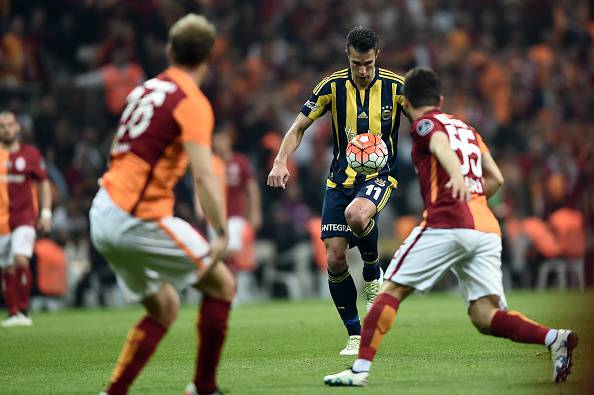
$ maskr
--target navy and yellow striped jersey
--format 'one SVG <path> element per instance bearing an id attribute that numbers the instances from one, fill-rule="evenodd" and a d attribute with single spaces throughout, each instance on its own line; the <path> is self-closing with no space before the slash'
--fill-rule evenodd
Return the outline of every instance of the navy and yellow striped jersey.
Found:
<path id="1" fill-rule="evenodd" d="M 313 120 L 317 119 L 330 110 L 332 117 L 334 147 L 333 152 L 334 157 L 330 169 L 327 186 L 332 187 L 352 187 L 379 175 L 388 177 L 395 187 L 397 183 L 397 148 L 398 132 L 403 102 L 404 77 L 396 74 L 388 70 L 376 67 L 375 77 L 366 89 L 360 91 L 356 86 L 351 76 L 350 69 L 340 70 L 325 78 L 315 87 L 311 96 L 301 109 L 301 113 Z M 387 164 L 379 173 L 365 176 L 357 173 L 347 164 L 346 155 L 346 148 L 349 141 L 358 134 L 368 132 L 380 134 L 388 148 L 389 156 Z"/>

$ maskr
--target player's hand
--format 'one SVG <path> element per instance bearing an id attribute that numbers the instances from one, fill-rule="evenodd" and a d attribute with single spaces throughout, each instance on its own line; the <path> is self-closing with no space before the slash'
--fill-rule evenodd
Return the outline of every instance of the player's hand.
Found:
<path id="1" fill-rule="evenodd" d="M 43 234 L 48 234 L 51 228 L 51 218 L 40 218 L 37 225 L 37 229 Z"/>
<path id="2" fill-rule="evenodd" d="M 452 194 L 452 198 L 456 199 L 462 202 L 467 202 L 471 199 L 471 194 L 463 179 L 461 178 L 452 178 L 446 183 L 445 187 L 451 189 Z"/>
<path id="3" fill-rule="evenodd" d="M 286 165 L 286 164 L 279 163 L 275 163 L 268 176 L 267 185 L 271 187 L 280 188 L 286 189 L 286 184 L 290 176 L 290 174 Z"/>
<path id="4" fill-rule="evenodd" d="M 223 256 L 226 251 L 227 246 L 228 242 L 228 236 L 226 235 L 218 236 L 210 241 L 209 246 L 210 244 L 210 256 L 213 262 L 213 263 L 219 261 Z"/>

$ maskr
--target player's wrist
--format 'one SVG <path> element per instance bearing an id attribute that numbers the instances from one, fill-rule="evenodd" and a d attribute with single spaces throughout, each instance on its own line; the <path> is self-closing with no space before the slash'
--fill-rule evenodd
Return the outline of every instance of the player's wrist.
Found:
<path id="1" fill-rule="evenodd" d="M 40 213 L 40 218 L 45 219 L 51 219 L 52 217 L 52 210 L 48 208 L 43 208 Z"/>
<path id="2" fill-rule="evenodd" d="M 227 236 L 227 231 L 225 227 L 222 227 L 214 229 L 215 233 L 217 237 L 222 238 Z"/>
<path id="3" fill-rule="evenodd" d="M 274 166 L 286 166 L 287 162 L 287 159 L 285 158 L 280 157 L 276 157 L 273 163 Z"/>

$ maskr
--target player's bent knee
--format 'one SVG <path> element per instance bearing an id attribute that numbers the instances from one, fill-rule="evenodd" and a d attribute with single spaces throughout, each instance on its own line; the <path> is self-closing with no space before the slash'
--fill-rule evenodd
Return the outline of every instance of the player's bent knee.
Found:
<path id="1" fill-rule="evenodd" d="M 233 275 L 224 263 L 219 262 L 213 267 L 212 267 L 202 280 L 198 283 L 197 288 L 207 296 L 218 299 L 232 301 L 233 298 L 236 292 L 236 283 Z"/>
<path id="2" fill-rule="evenodd" d="M 482 334 L 489 334 L 491 333 L 490 329 L 491 323 L 492 318 L 496 310 L 497 309 L 471 309 L 470 318 L 472 323 L 478 331 Z"/>
<path id="3" fill-rule="evenodd" d="M 167 328 L 171 326 L 176 319 L 180 306 L 180 300 L 177 292 L 170 284 L 165 284 L 159 291 L 158 293 L 144 300 L 143 299 L 143 304 L 151 317 Z"/>
<path id="4" fill-rule="evenodd" d="M 347 269 L 348 267 L 346 259 L 346 251 L 336 248 L 328 248 L 327 251 L 327 258 L 328 268 L 331 272 L 336 273 L 341 272 Z"/>
<path id="5" fill-rule="evenodd" d="M 389 294 L 400 301 L 402 301 L 408 297 L 408 296 L 414 292 L 414 288 L 408 286 L 395 283 L 392 281 L 384 281 L 380 289 L 380 293 L 385 293 Z"/>
<path id="6" fill-rule="evenodd" d="M 370 219 L 360 210 L 356 207 L 348 208 L 345 212 L 345 217 L 349 225 L 353 231 L 359 233 L 363 231 L 367 225 Z"/>
<path id="7" fill-rule="evenodd" d="M 480 319 L 475 319 L 471 317 L 471 320 L 474 326 L 481 334 L 486 334 L 484 335 L 490 334 L 490 323 L 488 323 L 484 320 Z"/>
<path id="8" fill-rule="evenodd" d="M 495 295 L 489 295 L 471 302 L 469 309 L 469 314 L 471 321 L 480 333 L 485 334 L 491 334 L 490 328 L 492 319 L 497 310 L 500 303 L 499 301 L 499 297 Z"/>

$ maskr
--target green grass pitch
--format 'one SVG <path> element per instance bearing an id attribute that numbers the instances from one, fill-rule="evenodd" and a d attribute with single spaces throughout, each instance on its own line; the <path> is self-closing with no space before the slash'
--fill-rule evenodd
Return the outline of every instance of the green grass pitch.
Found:
<path id="1" fill-rule="evenodd" d="M 594 394 L 594 290 L 584 293 L 555 293 L 512 292 L 508 296 L 510 307 L 553 327 L 572 327 L 580 336 L 580 345 L 574 354 L 576 363 L 567 383 L 560 385 L 550 383 L 551 370 L 548 351 L 544 347 L 518 344 L 505 340 L 479 335 L 468 321 L 462 299 L 457 295 L 436 293 L 428 296 L 414 295 L 403 304 L 391 332 L 386 336 L 373 367 L 368 388 L 324 388 L 322 376 L 347 368 L 353 359 L 336 355 L 345 342 L 345 333 L 330 300 L 316 300 L 300 302 L 275 302 L 240 306 L 234 309 L 223 361 L 219 371 L 219 386 L 229 394 L 412 394 Z M 34 315 L 34 326 L 30 328 L 8 328 L 0 331 L 0 394 L 98 394 L 111 372 L 128 330 L 141 315 L 141 308 L 131 307 L 117 310 L 65 311 L 51 314 L 39 313 Z M 180 394 L 193 375 L 195 348 L 195 306 L 184 306 L 176 323 L 133 387 L 131 394 Z"/>

